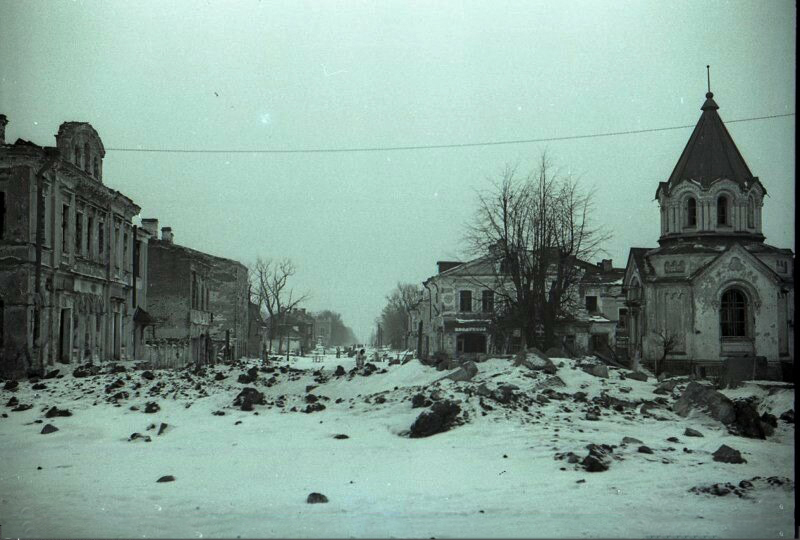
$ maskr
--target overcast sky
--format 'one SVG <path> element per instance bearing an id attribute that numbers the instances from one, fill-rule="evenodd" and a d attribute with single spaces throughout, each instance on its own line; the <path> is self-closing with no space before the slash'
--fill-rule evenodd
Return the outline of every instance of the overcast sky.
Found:
<path id="1" fill-rule="evenodd" d="M 7 137 L 51 146 L 61 121 L 87 121 L 95 127 L 107 148 L 103 181 L 140 204 L 143 216 L 172 227 L 177 243 L 249 264 L 257 257 L 291 257 L 299 267 L 294 286 L 312 293 L 307 308 L 337 310 L 362 340 L 367 340 L 387 295 L 398 281 L 419 283 L 436 272 L 435 261 L 460 259 L 464 226 L 474 208 L 475 194 L 509 162 L 528 169 L 545 148 L 558 166 L 597 190 L 595 217 L 614 233 L 606 248 L 615 265 L 624 267 L 629 247 L 658 246 L 659 210 L 653 199 L 658 182 L 667 180 L 692 129 L 566 141 L 447 149 L 305 154 L 218 154 L 122 152 L 122 148 L 255 150 L 427 145 L 557 137 L 696 124 L 706 91 L 706 63 L 711 65 L 711 84 L 723 121 L 795 112 L 796 10 L 791 1 L 547 1 L 326 2 L 228 1 L 224 2 L 0 1 L 0 112 L 8 115 Z M 768 190 L 763 212 L 767 243 L 794 249 L 795 116 L 727 125 L 750 168 Z"/>

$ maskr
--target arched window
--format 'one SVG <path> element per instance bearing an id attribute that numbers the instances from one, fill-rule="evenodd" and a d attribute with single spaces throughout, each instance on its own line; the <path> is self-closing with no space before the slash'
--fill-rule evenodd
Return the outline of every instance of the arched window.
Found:
<path id="1" fill-rule="evenodd" d="M 751 228 L 755 228 L 754 221 L 755 223 L 755 205 L 754 200 L 752 196 L 748 197 L 747 214 L 747 227 L 753 229 Z"/>
<path id="2" fill-rule="evenodd" d="M 686 202 L 686 207 L 687 223 L 686 221 L 688 227 L 697 227 L 697 207 L 695 198 L 689 197 Z"/>
<path id="3" fill-rule="evenodd" d="M 717 198 L 717 225 L 728 225 L 729 223 L 728 200 L 726 196 L 722 195 Z"/>
<path id="4" fill-rule="evenodd" d="M 99 159 L 96 155 L 93 161 L 93 176 L 98 179 L 99 179 L 100 176 L 99 171 Z"/>
<path id="5" fill-rule="evenodd" d="M 74 162 L 76 166 L 80 167 L 81 157 L 81 152 L 80 147 L 76 145 L 74 149 Z"/>
<path id="6" fill-rule="evenodd" d="M 88 142 L 84 144 L 84 162 L 83 167 L 86 172 L 90 172 L 90 148 Z"/>
<path id="7" fill-rule="evenodd" d="M 721 335 L 722 338 L 738 337 L 747 337 L 747 314 L 748 304 L 746 295 L 739 289 L 732 288 L 724 292 L 721 299 L 720 313 Z"/>

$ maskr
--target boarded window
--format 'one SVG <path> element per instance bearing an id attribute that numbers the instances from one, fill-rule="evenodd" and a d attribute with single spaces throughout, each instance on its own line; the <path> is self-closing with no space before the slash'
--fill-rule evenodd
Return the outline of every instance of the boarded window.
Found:
<path id="1" fill-rule="evenodd" d="M 598 309 L 598 300 L 597 296 L 585 296 L 586 309 L 590 312 L 596 312 Z"/>

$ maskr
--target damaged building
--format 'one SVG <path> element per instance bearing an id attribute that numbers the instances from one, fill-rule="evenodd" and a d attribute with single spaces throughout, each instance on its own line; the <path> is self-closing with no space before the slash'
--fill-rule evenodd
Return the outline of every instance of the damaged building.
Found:
<path id="1" fill-rule="evenodd" d="M 500 272 L 496 257 L 485 256 L 467 262 L 449 261 L 437 261 L 438 273 L 424 281 L 422 299 L 410 312 L 410 337 L 415 343 L 419 357 L 426 358 L 437 353 L 455 357 L 493 353 L 515 353 L 522 346 L 521 329 L 507 326 L 496 317 L 497 292 L 511 287 L 510 280 Z M 622 285 L 623 269 L 613 267 L 611 260 L 604 260 L 596 264 L 574 260 L 581 279 L 571 292 L 577 306 L 572 313 L 564 314 L 559 318 L 555 332 L 567 354 L 580 354 L 598 352 L 615 356 L 617 340 L 624 341 L 626 334 L 619 331 L 618 318 L 626 315 Z"/>
<path id="2" fill-rule="evenodd" d="M 5 130 L 8 120 L 0 114 L 0 368 L 6 375 L 15 377 L 44 370 L 57 364 L 74 364 L 90 361 L 134 359 L 142 350 L 141 333 L 136 334 L 135 314 L 137 309 L 146 280 L 136 263 L 146 259 L 148 238 L 138 233 L 131 220 L 141 210 L 131 199 L 104 184 L 103 173 L 104 145 L 94 128 L 86 122 L 64 122 L 59 128 L 54 147 L 41 146 L 19 139 L 13 144 L 6 144 Z"/>
<path id="3" fill-rule="evenodd" d="M 701 109 L 701 115 L 669 179 L 658 184 L 655 196 L 660 205 L 661 235 L 656 248 L 631 248 L 624 277 L 631 353 L 652 366 L 675 373 L 717 374 L 727 359 L 762 359 L 763 373 L 753 373 L 754 377 L 778 376 L 793 365 L 794 307 L 794 255 L 792 250 L 767 245 L 762 230 L 762 210 L 766 187 L 753 175 L 717 112 L 719 108 L 710 91 Z M 653 365 L 665 357 L 662 367 Z"/>
<path id="4" fill-rule="evenodd" d="M 252 353 L 257 356 L 260 351 L 248 351 L 249 313 L 248 273 L 246 267 L 237 261 L 211 255 L 175 243 L 171 227 L 162 227 L 160 239 L 157 219 L 142 219 L 142 226 L 150 235 L 147 267 L 148 279 L 147 300 L 153 323 L 146 337 L 149 361 L 156 366 L 182 366 L 188 363 L 204 364 L 234 360 Z"/>

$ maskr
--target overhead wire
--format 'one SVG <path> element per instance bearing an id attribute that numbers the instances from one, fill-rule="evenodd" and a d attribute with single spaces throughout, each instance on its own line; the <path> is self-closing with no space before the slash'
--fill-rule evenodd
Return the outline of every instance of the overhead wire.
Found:
<path id="1" fill-rule="evenodd" d="M 367 147 L 319 148 L 283 149 L 191 149 L 169 148 L 106 148 L 105 151 L 130 152 L 175 153 L 232 154 L 278 154 L 323 153 L 376 152 L 407 151 L 493 146 L 536 143 L 597 138 L 667 131 L 696 127 L 692 125 L 686 125 L 611 132 L 526 139 L 441 144 L 393 146 Z M 725 122 L 726 124 L 764 120 L 792 116 L 796 113 L 785 113 L 772 115 L 730 120 Z"/>

